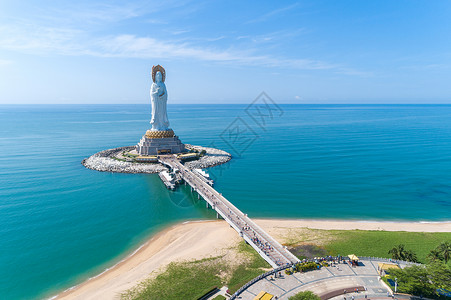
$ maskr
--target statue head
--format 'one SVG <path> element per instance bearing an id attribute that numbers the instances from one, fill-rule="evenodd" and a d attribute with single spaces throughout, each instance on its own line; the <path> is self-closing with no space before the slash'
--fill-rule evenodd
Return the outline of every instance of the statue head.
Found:
<path id="1" fill-rule="evenodd" d="M 165 82 L 165 79 L 166 75 L 165 70 L 161 65 L 157 65 L 152 67 L 152 78 L 153 82 L 157 82 L 156 77 L 157 72 L 160 73 L 161 82 Z"/>
<path id="2" fill-rule="evenodd" d="M 162 73 L 159 71 L 157 71 L 155 77 L 155 82 L 159 83 L 162 82 Z"/>

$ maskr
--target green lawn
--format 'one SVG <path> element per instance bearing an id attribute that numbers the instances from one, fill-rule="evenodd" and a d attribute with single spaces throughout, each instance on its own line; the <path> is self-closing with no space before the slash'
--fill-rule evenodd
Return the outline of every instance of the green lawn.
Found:
<path id="1" fill-rule="evenodd" d="M 222 287 L 221 279 L 218 275 L 221 269 L 226 266 L 219 264 L 217 259 L 205 260 L 180 263 L 171 263 L 166 270 L 155 278 L 143 283 L 139 288 L 133 289 L 122 295 L 122 299 L 172 299 L 176 300 L 181 299 L 197 299 L 209 291 L 215 286 Z"/>
<path id="2" fill-rule="evenodd" d="M 270 265 L 265 261 L 250 246 L 241 241 L 237 250 L 249 260 L 236 267 L 231 267 L 221 259 L 223 257 L 217 257 L 196 261 L 176 263 L 171 263 L 165 271 L 154 278 L 148 280 L 137 287 L 130 290 L 122 295 L 122 299 L 175 299 L 196 299 L 202 296 L 214 287 L 220 288 L 224 285 L 228 286 L 231 293 L 234 292 L 251 279 L 265 272 L 262 268 L 270 268 Z M 231 273 L 228 280 L 219 277 L 224 271 Z"/>
<path id="3" fill-rule="evenodd" d="M 413 251 L 417 256 L 420 262 L 424 263 L 427 262 L 426 257 L 428 253 L 442 242 L 451 241 L 451 233 L 429 233 L 407 232 L 371 231 L 353 230 L 349 231 L 337 230 L 328 230 L 328 232 L 334 238 L 324 246 L 330 255 L 340 255 L 345 256 L 349 254 L 354 254 L 358 256 L 369 256 L 390 258 L 388 251 L 395 246 L 403 243 L 407 247 L 405 248 Z"/>
<path id="4" fill-rule="evenodd" d="M 227 284 L 230 294 L 235 292 L 246 283 L 252 279 L 266 272 L 261 268 L 272 268 L 251 246 L 242 241 L 237 248 L 239 252 L 245 255 L 249 258 L 249 263 L 244 264 L 235 269 L 230 279 Z"/>

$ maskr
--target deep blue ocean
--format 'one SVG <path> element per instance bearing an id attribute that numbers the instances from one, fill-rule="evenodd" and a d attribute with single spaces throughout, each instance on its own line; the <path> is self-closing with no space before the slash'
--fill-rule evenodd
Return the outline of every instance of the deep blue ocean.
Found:
<path id="1" fill-rule="evenodd" d="M 210 169 L 216 188 L 250 217 L 271 218 L 444 221 L 451 220 L 451 106 L 441 105 L 284 105 L 265 111 L 243 105 L 168 105 L 170 125 L 184 143 L 222 148 L 235 156 L 229 164 Z M 0 112 L 0 299 L 32 299 L 48 297 L 99 273 L 128 255 L 153 234 L 171 224 L 186 220 L 215 218 L 215 214 L 183 187 L 174 192 L 166 190 L 157 175 L 103 173 L 85 169 L 81 164 L 82 159 L 104 149 L 136 144 L 149 127 L 150 105 L 66 105 L 10 106 L 2 105 Z"/>

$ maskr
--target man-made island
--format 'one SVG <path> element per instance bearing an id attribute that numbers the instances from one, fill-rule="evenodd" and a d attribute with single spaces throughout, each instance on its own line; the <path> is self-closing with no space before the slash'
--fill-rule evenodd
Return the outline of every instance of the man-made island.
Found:
<path id="1" fill-rule="evenodd" d="M 158 65 L 152 67 L 152 77 L 153 81 L 150 92 L 151 102 L 151 129 L 147 130 L 137 145 L 121 147 L 101 151 L 82 161 L 83 166 L 93 170 L 108 172 L 131 173 L 156 173 L 168 171 L 167 167 L 159 162 L 159 155 L 174 155 L 182 161 L 190 161 L 187 165 L 191 168 L 206 168 L 225 163 L 231 159 L 231 155 L 225 151 L 209 147 L 195 146 L 187 144 L 183 144 L 180 139 L 171 128 L 167 114 L 167 103 L 168 95 L 165 83 L 166 71 L 162 66 Z"/>
<path id="2" fill-rule="evenodd" d="M 168 168 L 158 162 L 158 156 L 141 156 L 133 153 L 137 146 L 125 146 L 101 151 L 83 160 L 82 163 L 85 167 L 93 170 L 105 172 L 128 173 L 158 173 L 164 171 L 168 171 Z M 185 163 L 190 167 L 199 169 L 211 167 L 228 162 L 232 157 L 230 154 L 222 150 L 208 147 L 196 146 L 185 144 L 186 154 L 192 153 L 195 158 Z"/>

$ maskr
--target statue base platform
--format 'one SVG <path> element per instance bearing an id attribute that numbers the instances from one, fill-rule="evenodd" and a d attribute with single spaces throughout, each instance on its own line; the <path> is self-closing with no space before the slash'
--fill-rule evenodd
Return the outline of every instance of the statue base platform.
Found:
<path id="1" fill-rule="evenodd" d="M 148 130 L 137 145 L 136 150 L 139 155 L 154 155 L 176 153 L 180 153 L 185 151 L 185 146 L 180 140 L 174 133 L 172 129 L 164 131 L 154 131 Z"/>

